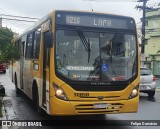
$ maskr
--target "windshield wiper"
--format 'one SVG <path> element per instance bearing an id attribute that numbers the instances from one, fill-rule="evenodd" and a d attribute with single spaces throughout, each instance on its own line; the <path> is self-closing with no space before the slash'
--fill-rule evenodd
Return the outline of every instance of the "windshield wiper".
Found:
<path id="1" fill-rule="evenodd" d="M 90 53 L 91 51 L 89 38 L 88 41 L 85 36 L 81 30 L 77 30 L 79 36 L 83 44 L 85 49 L 88 53 L 88 64 L 90 60 Z"/>
<path id="2" fill-rule="evenodd" d="M 112 44 L 114 44 L 116 40 L 117 33 L 116 33 L 112 40 Z M 112 46 L 111 49 L 110 58 L 111 64 L 112 62 Z"/>

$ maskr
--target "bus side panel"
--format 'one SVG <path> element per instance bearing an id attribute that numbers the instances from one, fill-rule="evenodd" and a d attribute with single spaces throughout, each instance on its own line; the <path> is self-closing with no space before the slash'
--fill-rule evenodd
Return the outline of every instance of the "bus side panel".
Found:
<path id="1" fill-rule="evenodd" d="M 32 67 L 31 60 L 25 60 L 24 63 L 24 77 L 23 75 L 24 79 L 23 77 L 24 83 L 24 93 L 27 94 L 31 99 L 32 97 L 32 93 L 31 95 L 32 89 L 32 81 L 33 83 L 32 78 L 33 78 L 32 73 L 32 69 L 31 65 Z"/>

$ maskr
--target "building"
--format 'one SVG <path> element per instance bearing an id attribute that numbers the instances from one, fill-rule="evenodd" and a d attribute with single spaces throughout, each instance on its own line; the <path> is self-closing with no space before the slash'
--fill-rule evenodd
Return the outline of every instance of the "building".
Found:
<path id="1" fill-rule="evenodd" d="M 145 42 L 146 40 L 145 45 L 145 55 L 147 55 L 145 63 L 149 68 L 151 68 L 152 71 L 154 75 L 160 76 L 160 8 L 156 8 L 158 9 L 154 9 L 150 11 L 147 11 L 146 14 L 145 31 Z"/>

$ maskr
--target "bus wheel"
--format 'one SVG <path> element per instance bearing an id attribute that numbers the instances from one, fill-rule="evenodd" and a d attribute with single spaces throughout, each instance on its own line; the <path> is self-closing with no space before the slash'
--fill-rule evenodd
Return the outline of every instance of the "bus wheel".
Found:
<path id="1" fill-rule="evenodd" d="M 37 88 L 35 89 L 34 87 L 33 94 L 33 99 L 34 107 L 37 112 L 41 114 L 41 108 L 39 106 L 39 98 L 38 89 Z"/>
<path id="2" fill-rule="evenodd" d="M 19 95 L 21 94 L 21 90 L 18 88 L 17 81 L 17 76 L 15 74 L 15 86 L 16 94 Z"/>

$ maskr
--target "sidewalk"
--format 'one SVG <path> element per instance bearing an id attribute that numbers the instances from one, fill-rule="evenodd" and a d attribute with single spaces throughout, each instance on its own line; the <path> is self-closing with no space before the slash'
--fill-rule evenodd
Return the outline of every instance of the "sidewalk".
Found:
<path id="1" fill-rule="evenodd" d="M 5 121 L 6 119 L 5 109 L 3 105 L 2 106 L 2 115 L 4 116 L 0 117 L 0 121 Z M 8 127 L 4 126 L 3 125 L 2 129 L 8 129 Z M 3 103 L 3 98 L 1 96 L 0 98 L 2 101 L 2 105 Z"/>
<path id="2" fill-rule="evenodd" d="M 2 109 L 2 113 L 3 117 L 1 118 L 0 119 L 1 120 L 3 121 L 1 122 L 5 122 L 4 123 L 9 120 L 9 121 L 13 120 L 17 120 L 15 113 L 13 109 L 11 101 L 9 97 L 4 97 L 3 100 L 2 105 L 3 103 Z M 19 129 L 19 127 L 17 126 L 4 126 L 6 125 L 2 126 L 2 129 Z"/>
<path id="3" fill-rule="evenodd" d="M 0 120 L 6 120 L 6 116 L 4 107 L 3 102 L 3 97 L 0 97 L 0 99 L 2 102 L 2 117 L 0 117 Z"/>
<path id="4" fill-rule="evenodd" d="M 2 74 L 0 75 L 0 79 L 1 83 L 5 88 L 6 93 L 4 97 L 0 97 L 0 98 L 2 101 L 2 113 L 3 117 L 1 118 L 0 119 L 1 121 L 2 119 L 2 122 L 13 120 L 17 120 L 12 104 L 11 100 L 12 96 L 10 94 L 10 90 L 7 89 L 8 86 L 11 86 L 12 89 L 11 90 L 14 88 L 14 85 L 9 78 L 9 71 L 7 70 L 6 74 Z M 19 127 L 17 126 L 2 126 L 2 129 L 19 129 Z"/>

